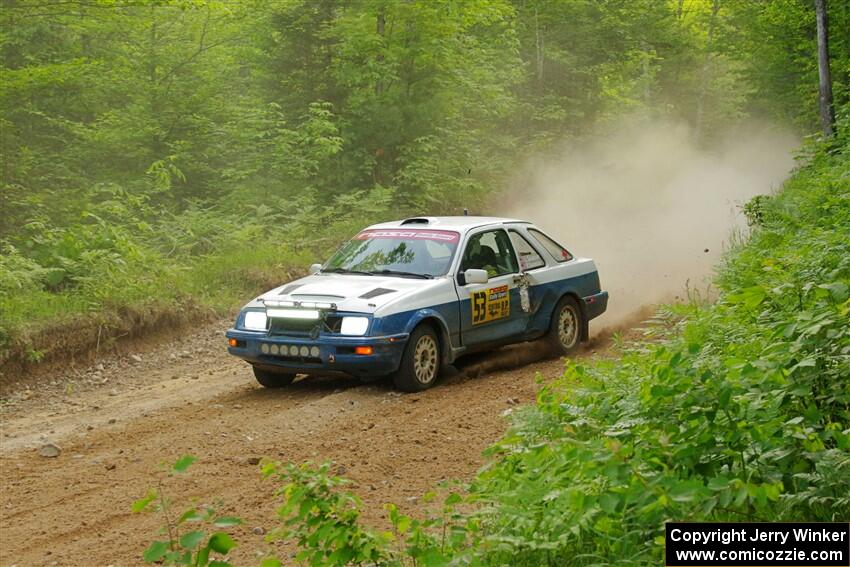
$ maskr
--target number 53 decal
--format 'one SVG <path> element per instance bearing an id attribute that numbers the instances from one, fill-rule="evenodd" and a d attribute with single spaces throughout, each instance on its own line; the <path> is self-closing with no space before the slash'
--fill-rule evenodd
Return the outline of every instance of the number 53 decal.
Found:
<path id="1" fill-rule="evenodd" d="M 472 313 L 472 324 L 474 325 L 508 317 L 510 313 L 510 297 L 508 285 L 497 287 L 472 293 L 471 299 Z"/>

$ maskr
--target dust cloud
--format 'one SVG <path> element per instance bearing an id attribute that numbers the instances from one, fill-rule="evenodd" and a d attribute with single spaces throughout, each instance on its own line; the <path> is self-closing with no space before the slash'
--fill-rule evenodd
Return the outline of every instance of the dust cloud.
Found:
<path id="1" fill-rule="evenodd" d="M 592 136 L 581 144 L 566 145 L 559 157 L 534 160 L 523 170 L 510 194 L 515 197 L 497 213 L 532 221 L 552 234 L 575 255 L 595 258 L 604 289 L 610 291 L 609 311 L 601 317 L 595 329 L 621 325 L 647 304 L 685 299 L 689 289 L 707 294 L 708 278 L 733 234 L 746 231 L 746 221 L 739 207 L 755 195 L 775 192 L 795 165 L 793 151 L 800 141 L 792 134 L 750 124 L 730 133 L 710 148 L 700 148 L 694 143 L 688 127 L 678 124 L 634 121 L 616 132 Z"/>

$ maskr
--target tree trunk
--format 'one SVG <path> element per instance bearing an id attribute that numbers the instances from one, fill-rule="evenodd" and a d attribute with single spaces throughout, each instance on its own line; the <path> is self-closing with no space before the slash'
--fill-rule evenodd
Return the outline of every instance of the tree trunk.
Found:
<path id="1" fill-rule="evenodd" d="M 652 80 L 650 70 L 650 59 L 651 53 L 649 45 L 645 42 L 642 42 L 642 49 L 643 53 L 642 58 L 642 69 L 643 91 L 643 103 L 648 106 L 651 98 L 651 82 Z"/>
<path id="2" fill-rule="evenodd" d="M 383 184 L 382 162 L 384 157 L 384 149 L 380 141 L 374 153 L 374 159 L 372 171 L 373 182 L 377 184 Z M 382 38 L 385 36 L 386 21 L 385 8 L 381 6 L 376 17 L 376 34 Z M 384 85 L 382 80 L 379 75 L 375 84 L 375 94 L 376 98 L 380 98 L 384 91 Z M 376 56 L 376 60 L 379 64 L 379 74 L 383 71 L 382 64 L 384 60 L 383 50 L 385 47 L 382 41 L 379 50 Z"/>
<path id="3" fill-rule="evenodd" d="M 711 67 L 715 28 L 717 16 L 720 9 L 720 0 L 713 0 L 711 14 L 708 25 L 707 41 L 706 46 L 706 54 L 700 77 L 700 83 L 697 101 L 697 105 L 694 136 L 698 140 L 702 135 L 704 117 L 705 97 L 708 86 Z"/>
<path id="4" fill-rule="evenodd" d="M 384 38 L 385 33 L 386 17 L 383 8 L 381 8 L 376 17 L 376 34 Z M 376 95 L 379 96 L 383 93 L 383 84 L 380 78 L 376 81 L 375 90 Z M 383 56 L 382 52 L 379 52 L 376 58 L 379 63 L 383 61 Z M 383 43 L 380 48 L 380 50 L 384 48 Z"/>
<path id="5" fill-rule="evenodd" d="M 831 137 L 834 133 L 834 120 L 833 101 L 828 46 L 828 27 L 827 0 L 815 0 L 817 28 L 818 61 L 819 77 L 819 108 L 824 137 Z"/>
<path id="6" fill-rule="evenodd" d="M 541 36 L 538 17 L 538 10 L 536 5 L 535 7 L 534 15 L 535 27 L 536 64 L 536 70 L 538 91 L 542 94 L 544 89 L 544 50 L 543 39 Z"/>

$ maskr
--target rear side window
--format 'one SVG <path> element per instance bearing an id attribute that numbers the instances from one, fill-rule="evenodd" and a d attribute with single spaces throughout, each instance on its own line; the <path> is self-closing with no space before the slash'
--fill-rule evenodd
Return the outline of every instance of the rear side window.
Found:
<path id="1" fill-rule="evenodd" d="M 519 233 L 512 230 L 510 236 L 516 251 L 519 257 L 519 264 L 522 271 L 532 270 L 544 266 L 545 262 L 543 259 L 530 243 Z"/>
<path id="2" fill-rule="evenodd" d="M 573 259 L 573 255 L 554 240 L 545 234 L 535 229 L 528 229 L 529 234 L 554 257 L 557 262 L 565 262 Z"/>

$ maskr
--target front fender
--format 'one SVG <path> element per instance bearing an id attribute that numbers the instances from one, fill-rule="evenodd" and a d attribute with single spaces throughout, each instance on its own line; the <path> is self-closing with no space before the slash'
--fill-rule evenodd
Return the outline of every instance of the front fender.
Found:
<path id="1" fill-rule="evenodd" d="M 410 334 L 423 321 L 436 321 L 443 346 L 448 361 L 453 360 L 455 348 L 454 344 L 459 331 L 459 324 L 457 320 L 457 304 L 448 304 L 444 306 L 427 307 L 377 318 L 375 318 L 372 332 L 373 336 L 400 334 Z M 454 326 L 450 317 L 455 314 Z"/>
<path id="2" fill-rule="evenodd" d="M 427 319 L 432 319 L 438 322 L 445 337 L 450 336 L 449 324 L 441 313 L 433 309 L 425 308 L 414 312 L 410 318 L 406 327 L 405 332 L 410 333 L 423 321 Z"/>
<path id="3" fill-rule="evenodd" d="M 392 335 L 412 332 L 414 328 L 426 319 L 434 319 L 439 323 L 443 332 L 450 334 L 451 327 L 444 314 L 435 308 L 428 307 L 380 317 L 375 317 L 373 321 L 372 336 Z"/>
<path id="4" fill-rule="evenodd" d="M 448 322 L 442 313 L 434 309 L 428 308 L 416 310 L 408 321 L 406 332 L 411 334 L 415 328 L 424 321 L 432 322 L 436 321 L 438 328 L 438 333 L 441 344 L 442 356 L 444 363 L 453 363 L 455 358 L 455 353 L 452 342 L 453 335 Z"/>

